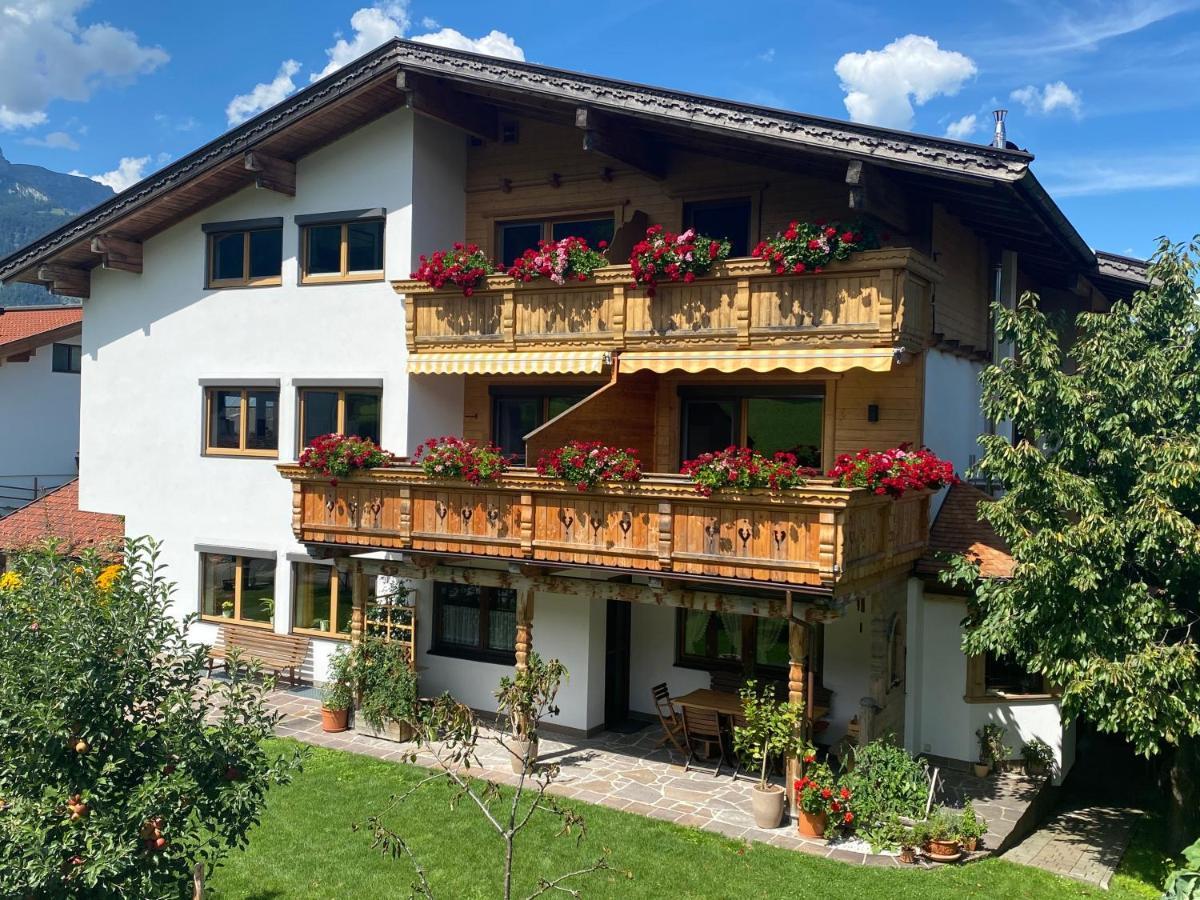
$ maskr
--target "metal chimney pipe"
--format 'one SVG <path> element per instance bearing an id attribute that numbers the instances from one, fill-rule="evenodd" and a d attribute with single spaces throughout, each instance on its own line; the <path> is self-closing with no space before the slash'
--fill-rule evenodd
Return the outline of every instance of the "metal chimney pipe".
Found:
<path id="1" fill-rule="evenodd" d="M 1003 150 L 1007 145 L 1007 141 L 1005 121 L 1007 114 L 1007 109 L 998 109 L 993 111 L 995 122 L 995 127 L 992 146 Z"/>

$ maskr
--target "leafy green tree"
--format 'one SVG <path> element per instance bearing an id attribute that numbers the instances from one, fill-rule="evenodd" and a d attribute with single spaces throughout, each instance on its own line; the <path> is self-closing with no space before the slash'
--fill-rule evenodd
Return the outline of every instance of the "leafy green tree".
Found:
<path id="1" fill-rule="evenodd" d="M 1081 313 L 1076 320 L 1076 337 L 1069 345 L 1039 308 L 1037 296 L 1025 294 L 1014 312 L 995 308 L 997 337 L 1014 345 L 1015 357 L 988 368 L 982 376 L 984 411 L 994 421 L 1011 421 L 1016 439 L 1011 443 L 1000 435 L 984 436 L 979 472 L 1004 489 L 998 501 L 980 506 L 983 515 L 1010 547 L 1017 566 L 1010 580 L 983 580 L 969 560 L 959 559 L 946 577 L 974 589 L 977 601 L 970 607 L 963 649 L 971 655 L 989 651 L 1015 660 L 1061 689 L 1064 715 L 1085 717 L 1103 731 L 1119 733 L 1144 755 L 1167 754 L 1166 783 L 1173 805 L 1173 844 L 1180 847 L 1196 821 L 1195 772 L 1200 718 L 1200 393 L 1200 317 L 1197 288 L 1198 246 L 1171 245 L 1164 238 L 1149 267 L 1151 286 L 1105 313 Z"/>
<path id="2" fill-rule="evenodd" d="M 188 642 L 184 634 L 190 619 L 180 622 L 169 613 L 171 587 L 158 572 L 156 546 L 144 539 L 128 543 L 122 564 L 89 553 L 77 561 L 55 553 L 53 547 L 16 557 L 0 579 L 0 897 L 174 898 L 191 895 L 193 882 L 229 849 L 245 845 L 247 830 L 258 821 L 269 783 L 287 778 L 296 760 L 272 757 L 263 744 L 277 717 L 264 706 L 264 686 L 251 679 L 205 680 L 206 648 Z"/>

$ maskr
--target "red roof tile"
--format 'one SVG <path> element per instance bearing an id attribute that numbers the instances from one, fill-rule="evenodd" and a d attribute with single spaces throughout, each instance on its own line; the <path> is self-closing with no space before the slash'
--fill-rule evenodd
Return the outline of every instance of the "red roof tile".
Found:
<path id="1" fill-rule="evenodd" d="M 1012 575 L 1014 563 L 1006 544 L 985 520 L 981 519 L 978 510 L 980 503 L 992 502 L 992 498 L 983 491 L 967 483 L 959 483 L 949 489 L 930 531 L 930 539 L 927 554 L 917 564 L 918 573 L 935 574 L 947 567 L 944 556 L 964 554 L 979 561 L 981 574 L 986 577 L 1006 578 Z"/>
<path id="2" fill-rule="evenodd" d="M 82 307 L 65 307 L 53 308 L 37 307 L 31 308 L 13 307 L 5 308 L 0 316 L 0 350 L 4 349 L 6 345 L 26 342 L 30 339 L 71 326 L 78 325 L 82 320 Z"/>
<path id="3" fill-rule="evenodd" d="M 64 552 L 89 548 L 114 549 L 120 546 L 124 538 L 124 516 L 81 511 L 79 507 L 77 478 L 60 487 L 48 493 L 38 500 L 0 519 L 0 551 L 9 551 L 33 547 L 52 537 L 62 540 Z"/>

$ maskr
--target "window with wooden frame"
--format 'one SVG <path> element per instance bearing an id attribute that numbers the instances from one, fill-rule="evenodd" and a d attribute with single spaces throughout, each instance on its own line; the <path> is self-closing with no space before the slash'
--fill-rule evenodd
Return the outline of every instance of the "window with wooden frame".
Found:
<path id="1" fill-rule="evenodd" d="M 676 627 L 676 665 L 680 667 L 751 674 L 760 673 L 776 678 L 785 675 L 790 661 L 788 643 L 788 625 L 787 620 L 727 613 L 678 609 Z"/>
<path id="2" fill-rule="evenodd" d="M 353 606 L 352 591 L 352 573 L 340 571 L 333 565 L 295 562 L 293 566 L 293 599 L 292 628 L 294 632 L 334 639 L 346 639 L 350 638 Z"/>
<path id="3" fill-rule="evenodd" d="M 219 622 L 226 621 L 266 628 L 271 628 L 275 607 L 275 559 L 217 553 L 201 552 L 200 557 L 201 579 L 201 619 Z"/>
<path id="4" fill-rule="evenodd" d="M 965 699 L 970 702 L 993 702 L 1009 700 L 1048 700 L 1056 696 L 1040 674 L 1026 672 L 1018 663 L 991 653 L 981 654 L 967 658 L 967 682 Z"/>
<path id="5" fill-rule="evenodd" d="M 688 201 L 683 204 L 683 228 L 695 228 L 698 234 L 730 241 L 730 258 L 749 256 L 750 247 L 752 202 L 747 196 L 738 198 Z"/>
<path id="6" fill-rule="evenodd" d="M 258 387 L 210 387 L 205 389 L 205 454 L 210 455 L 237 455 L 271 457 L 278 457 L 279 392 L 278 388 Z"/>
<path id="7" fill-rule="evenodd" d="M 516 590 L 436 582 L 434 586 L 433 621 L 431 653 L 509 665 L 515 664 L 516 606 Z"/>
<path id="8" fill-rule="evenodd" d="M 358 436 L 380 443 L 381 425 L 381 390 L 376 388 L 353 388 L 307 387 L 299 389 L 299 427 L 300 449 L 310 445 L 314 439 L 322 435 L 333 433 Z"/>
<path id="9" fill-rule="evenodd" d="M 528 249 L 536 249 L 541 240 L 560 240 L 567 237 L 585 238 L 593 249 L 600 249 L 600 242 L 612 242 L 615 226 L 615 217 L 610 213 L 578 214 L 568 216 L 501 221 L 496 223 L 496 256 L 502 267 L 508 267 Z"/>
<path id="10" fill-rule="evenodd" d="M 490 390 L 492 401 L 492 441 L 507 455 L 513 457 L 516 465 L 527 465 L 524 437 L 531 432 L 576 404 L 595 391 L 598 385 L 515 387 L 497 386 Z"/>
<path id="11" fill-rule="evenodd" d="M 382 280 L 384 276 L 384 244 L 385 210 L 376 209 L 294 217 L 300 228 L 300 279 L 302 284 Z"/>
<path id="12" fill-rule="evenodd" d="M 207 224 L 203 226 L 208 242 L 208 267 L 206 283 L 209 288 L 276 286 L 281 284 L 282 254 L 282 218 Z"/>
<path id="13" fill-rule="evenodd" d="M 682 433 L 681 448 L 682 460 L 692 459 L 704 453 L 719 451 L 731 445 L 750 447 L 766 455 L 779 451 L 793 452 L 802 466 L 821 467 L 824 408 L 824 386 L 819 384 L 760 388 L 731 386 L 727 388 L 686 388 L 680 390 L 681 424 Z"/>

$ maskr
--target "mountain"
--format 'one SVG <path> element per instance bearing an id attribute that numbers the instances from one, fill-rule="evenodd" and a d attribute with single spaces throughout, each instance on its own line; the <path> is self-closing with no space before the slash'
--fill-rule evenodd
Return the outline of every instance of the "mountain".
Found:
<path id="1" fill-rule="evenodd" d="M 0 259 L 39 236 L 56 228 L 71 218 L 113 196 L 113 189 L 85 177 L 55 172 L 38 166 L 10 163 L 0 151 Z M 62 298 L 53 297 L 41 286 L 23 284 L 11 284 L 0 287 L 0 306 L 12 306 L 62 302 Z"/>

